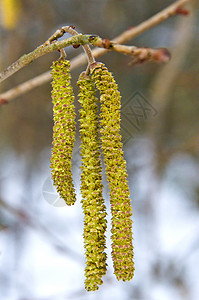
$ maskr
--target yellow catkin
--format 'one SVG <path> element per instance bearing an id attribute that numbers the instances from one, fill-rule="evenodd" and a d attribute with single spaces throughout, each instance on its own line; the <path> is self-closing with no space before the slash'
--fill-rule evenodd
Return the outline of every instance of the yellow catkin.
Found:
<path id="1" fill-rule="evenodd" d="M 21 11 L 21 1 L 19 0 L 1 0 L 0 4 L 1 6 L 1 21 L 4 28 L 8 30 L 12 30 L 16 25 L 20 15 Z"/>
<path id="2" fill-rule="evenodd" d="M 85 286 L 88 291 L 93 291 L 98 289 L 98 285 L 102 284 L 102 277 L 106 272 L 106 253 L 104 252 L 106 243 L 105 239 L 106 223 L 106 214 L 104 202 L 102 195 L 102 182 L 100 154 L 99 129 L 97 111 L 97 102 L 98 100 L 95 96 L 95 87 L 92 79 L 83 72 L 80 76 L 77 84 L 79 87 L 79 102 L 81 103 L 80 116 L 81 153 L 82 159 L 82 167 L 81 182 L 82 204 L 84 215 L 84 242 L 86 259 L 85 278 Z"/>
<path id="3" fill-rule="evenodd" d="M 106 170 L 107 179 L 109 183 L 112 218 L 112 227 L 111 231 L 112 235 L 111 237 L 112 241 L 112 256 L 114 268 L 114 273 L 119 281 L 121 279 L 124 281 L 132 279 L 134 275 L 134 262 L 133 260 L 134 256 L 132 240 L 132 212 L 129 189 L 127 179 L 126 163 L 124 159 L 120 131 L 120 120 L 121 98 L 118 88 L 113 76 L 102 63 L 95 63 L 92 67 L 92 77 L 100 93 L 101 111 L 101 127 L 100 132 L 101 134 L 102 148 Z"/>
<path id="4" fill-rule="evenodd" d="M 59 61 L 55 61 L 52 66 L 52 71 L 51 73 L 53 78 L 52 85 L 52 93 L 54 125 L 53 130 L 53 144 L 51 162 L 51 166 L 52 170 L 51 172 L 54 183 L 59 194 L 65 201 L 67 205 L 72 205 L 76 201 L 74 186 L 72 180 L 71 163 L 72 153 L 74 145 L 75 137 L 75 116 L 74 97 L 73 90 L 71 85 L 70 66 L 69 61 L 65 60 L 61 60 Z"/>

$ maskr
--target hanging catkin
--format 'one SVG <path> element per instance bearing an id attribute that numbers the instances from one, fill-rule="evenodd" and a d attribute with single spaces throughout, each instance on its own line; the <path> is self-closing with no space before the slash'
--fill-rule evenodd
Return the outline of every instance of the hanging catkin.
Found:
<path id="1" fill-rule="evenodd" d="M 51 75 L 53 79 L 52 84 L 52 93 L 54 125 L 53 130 L 53 144 L 51 162 L 52 173 L 52 178 L 59 194 L 61 198 L 65 199 L 66 204 L 70 205 L 74 204 L 75 200 L 75 192 L 72 180 L 71 165 L 71 161 L 75 138 L 75 109 L 73 104 L 74 100 L 73 90 L 71 85 L 70 66 L 69 61 L 63 59 L 58 61 L 53 62 Z"/>
<path id="2" fill-rule="evenodd" d="M 101 179 L 102 181 L 100 155 L 99 129 L 97 111 L 97 102 L 98 100 L 95 96 L 95 86 L 90 76 L 88 76 L 83 72 L 80 76 L 77 84 L 79 87 L 79 101 L 82 107 L 80 110 L 80 124 L 81 146 L 82 165 L 81 166 L 82 171 L 81 178 L 82 205 L 84 214 L 84 242 L 86 259 L 85 278 L 86 276 L 85 286 L 88 291 L 93 291 L 98 289 L 98 285 L 102 284 L 102 277 L 106 272 L 106 254 L 104 251 L 106 242 L 105 238 L 106 224 L 106 214 L 104 201 L 102 195 L 102 186 Z"/>
<path id="3" fill-rule="evenodd" d="M 129 196 L 130 196 L 127 178 L 126 163 L 123 157 L 122 145 L 120 131 L 120 119 L 121 97 L 116 83 L 112 75 L 102 63 L 96 63 L 92 65 L 92 77 L 96 85 L 100 92 L 101 112 L 101 129 L 100 129 L 102 144 L 102 148 L 106 170 L 107 179 L 109 183 L 112 218 L 112 227 L 111 231 L 112 235 L 111 237 L 112 241 L 112 256 L 114 267 L 114 272 L 118 280 L 122 279 L 124 281 L 132 279 L 134 274 L 134 263 L 133 258 L 134 256 L 132 240 L 132 210 Z"/>

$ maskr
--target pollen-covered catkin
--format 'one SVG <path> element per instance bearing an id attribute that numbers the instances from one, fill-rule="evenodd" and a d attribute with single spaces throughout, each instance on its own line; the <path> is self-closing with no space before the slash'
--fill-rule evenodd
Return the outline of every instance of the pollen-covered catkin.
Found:
<path id="1" fill-rule="evenodd" d="M 71 85 L 70 66 L 69 61 L 63 59 L 58 61 L 53 62 L 51 75 L 53 79 L 52 84 L 53 118 L 54 116 L 53 139 L 53 144 L 51 160 L 51 170 L 52 178 L 55 186 L 60 196 L 65 200 L 66 204 L 71 205 L 76 201 L 74 186 L 72 180 L 71 163 L 72 153 L 74 145 L 75 137 L 75 118 L 74 97 L 73 90 Z"/>
<path id="2" fill-rule="evenodd" d="M 85 286 L 88 291 L 92 291 L 97 290 L 99 285 L 103 283 L 101 278 L 106 272 L 106 254 L 104 251 L 106 247 L 105 234 L 106 228 L 107 226 L 105 204 L 102 195 L 102 179 L 101 170 L 102 172 L 100 156 L 99 128 L 97 110 L 98 112 L 97 103 L 97 99 L 95 96 L 95 86 L 91 78 L 83 72 L 80 76 L 77 84 L 79 87 L 79 101 L 81 105 L 80 114 L 80 126 L 81 148 L 82 163 L 81 168 L 82 172 L 81 177 L 81 182 L 82 204 L 84 215 L 84 242 L 86 259 L 85 278 Z"/>
<path id="3" fill-rule="evenodd" d="M 102 148 L 106 170 L 107 179 L 109 183 L 112 218 L 112 227 L 111 231 L 112 235 L 111 237 L 112 241 L 112 256 L 114 268 L 114 273 L 119 281 L 121 279 L 124 281 L 132 279 L 134 275 L 134 262 L 133 260 L 134 256 L 132 240 L 132 210 L 129 196 L 130 196 L 127 178 L 126 163 L 123 157 L 122 145 L 120 131 L 120 120 L 121 98 L 117 85 L 112 75 L 102 63 L 94 63 L 91 68 L 93 80 L 94 80 L 97 87 L 100 92 L 101 112 L 101 129 L 100 129 L 102 144 Z"/>

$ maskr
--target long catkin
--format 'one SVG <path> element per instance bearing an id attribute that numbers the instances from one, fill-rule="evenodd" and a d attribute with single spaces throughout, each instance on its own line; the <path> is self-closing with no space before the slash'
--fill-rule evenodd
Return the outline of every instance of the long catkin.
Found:
<path id="1" fill-rule="evenodd" d="M 111 231 L 112 235 L 111 237 L 112 241 L 112 256 L 114 268 L 114 273 L 119 281 L 121 279 L 124 281 L 132 279 L 134 275 L 134 256 L 132 240 L 132 211 L 130 199 L 130 195 L 127 178 L 126 163 L 124 159 L 120 131 L 120 120 L 121 98 L 117 85 L 112 75 L 102 63 L 95 63 L 92 67 L 92 77 L 100 93 L 101 111 L 101 127 L 100 131 L 101 135 L 102 147 L 106 169 L 106 175 L 109 183 L 112 218 L 112 227 Z"/>
<path id="2" fill-rule="evenodd" d="M 100 156 L 99 128 L 97 110 L 97 102 L 98 100 L 95 96 L 95 87 L 91 77 L 86 75 L 84 72 L 80 75 L 77 85 L 79 86 L 79 102 L 81 103 L 80 116 L 80 126 L 81 148 L 82 163 L 81 168 L 82 170 L 81 181 L 82 204 L 84 215 L 84 242 L 86 259 L 85 278 L 86 276 L 85 286 L 88 291 L 93 291 L 98 289 L 98 285 L 103 283 L 101 278 L 106 272 L 106 255 L 105 251 L 106 246 L 105 233 L 107 225 L 106 216 L 106 211 L 102 193 L 102 180 Z"/>
<path id="3" fill-rule="evenodd" d="M 52 178 L 60 197 L 64 199 L 67 205 L 71 205 L 75 203 L 76 198 L 75 191 L 72 179 L 71 164 L 72 153 L 74 145 L 75 137 L 75 116 L 74 97 L 73 90 L 71 85 L 70 66 L 70 62 L 66 60 L 61 60 L 53 62 L 52 69 L 51 73 L 53 78 L 52 85 L 53 116 L 54 120 L 53 135 L 53 144 L 51 160 L 51 172 Z"/>

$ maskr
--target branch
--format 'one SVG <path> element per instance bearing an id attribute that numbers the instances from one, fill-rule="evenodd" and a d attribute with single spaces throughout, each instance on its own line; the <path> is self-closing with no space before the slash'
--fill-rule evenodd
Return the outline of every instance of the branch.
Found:
<path id="1" fill-rule="evenodd" d="M 0 74 L 0 82 L 1 82 L 15 73 L 36 59 L 46 54 L 54 51 L 59 50 L 72 45 L 82 45 L 91 44 L 91 45 L 119 52 L 133 56 L 136 56 L 140 60 L 148 60 L 146 59 L 152 60 L 156 60 L 160 57 L 163 57 L 158 55 L 160 49 L 139 48 L 132 46 L 126 46 L 115 43 L 106 39 L 102 39 L 95 35 L 85 35 L 79 34 L 70 38 L 60 41 L 56 41 L 51 44 L 45 43 L 37 48 L 33 51 L 29 53 L 24 55 L 15 62 L 1 73 Z M 86 52 L 90 51 L 86 46 Z M 90 53 L 91 58 L 94 57 Z M 167 56 L 169 56 L 168 51 L 167 52 Z M 91 64 L 93 62 L 93 58 L 92 60 Z"/>
<path id="2" fill-rule="evenodd" d="M 35 219 L 24 210 L 19 208 L 16 208 L 12 206 L 11 205 L 0 198 L 0 207 L 2 207 L 8 211 L 13 215 L 21 222 L 25 225 L 31 228 L 36 230 L 40 233 L 44 233 L 43 234 L 51 243 L 56 249 L 64 254 L 69 256 L 75 260 L 77 262 L 82 262 L 82 256 L 77 252 L 68 247 L 56 236 L 47 228 L 41 223 L 40 223 L 38 219 Z"/>
<path id="3" fill-rule="evenodd" d="M 182 15 L 182 10 L 184 9 L 180 8 L 191 0 L 181 0 L 177 1 L 152 17 L 147 20 L 143 22 L 139 25 L 123 32 L 123 33 L 114 39 L 113 38 L 113 42 L 118 43 L 123 43 L 135 37 L 146 30 L 151 28 L 161 22 L 174 15 L 181 13 Z M 0 97 L 0 105 L 4 104 L 20 95 L 21 95 L 32 89 L 45 83 L 51 81 L 51 76 L 50 71 L 48 71 L 34 78 L 27 81 L 8 91 L 1 94 Z M 71 70 L 76 68 L 82 65 L 86 64 L 86 58 L 85 54 L 80 54 L 71 60 Z M 109 51 L 106 49 L 99 49 L 97 48 L 92 51 L 93 56 L 96 58 L 104 54 Z"/>
<path id="4" fill-rule="evenodd" d="M 42 85 L 50 81 L 51 77 L 50 71 L 48 71 L 44 73 L 31 79 L 5 92 L 0 95 L 0 106 L 4 104 L 6 104 L 17 97 L 22 95 L 33 89 Z"/>
<path id="5" fill-rule="evenodd" d="M 24 55 L 21 57 L 15 62 L 1 73 L 0 74 L 0 82 L 1 82 L 12 75 L 19 70 L 29 64 L 34 60 L 48 53 L 73 45 L 78 45 L 93 44 L 95 41 L 96 36 L 95 38 L 93 35 L 85 35 L 79 34 L 70 38 L 62 40 L 63 41 L 57 41 L 51 44 L 44 44 L 40 46 L 33 51 L 29 53 Z"/>
<path id="6" fill-rule="evenodd" d="M 190 154 L 197 155 L 199 154 L 199 134 L 197 133 L 196 135 L 190 138 L 184 142 L 183 142 L 179 145 L 178 145 L 174 148 L 173 149 L 169 149 L 166 154 L 167 154 L 168 158 L 173 156 L 173 155 L 178 153 L 181 152 L 186 152 Z"/>
<path id="7" fill-rule="evenodd" d="M 170 58 L 170 53 L 167 49 L 163 48 L 152 49 L 150 48 L 141 48 L 133 46 L 128 46 L 114 43 L 108 39 L 102 39 L 98 37 L 93 45 L 103 48 L 121 53 L 132 56 L 136 57 L 135 58 L 132 63 L 141 63 L 147 61 L 164 62 L 168 62 Z"/>
<path id="8" fill-rule="evenodd" d="M 170 53 L 167 49 L 163 48 L 156 49 L 146 48 L 138 48 L 134 46 L 130 46 L 115 44 L 107 39 L 103 41 L 101 38 L 97 38 L 96 42 L 93 44 L 99 47 L 111 50 L 125 54 L 136 57 L 130 63 L 142 63 L 146 61 L 162 62 L 164 63 L 169 61 L 170 57 Z M 41 85 L 50 80 L 51 75 L 48 71 L 44 73 L 19 85 L 12 89 L 0 95 L 0 106 L 7 103 L 14 98 L 25 93 L 30 90 Z M 71 70 L 75 68 L 76 66 L 73 59 L 71 61 Z M 16 65 L 17 61 L 15 64 Z M 90 61 L 91 64 L 91 60 Z"/>

